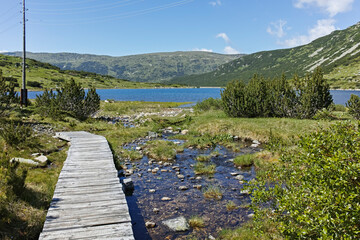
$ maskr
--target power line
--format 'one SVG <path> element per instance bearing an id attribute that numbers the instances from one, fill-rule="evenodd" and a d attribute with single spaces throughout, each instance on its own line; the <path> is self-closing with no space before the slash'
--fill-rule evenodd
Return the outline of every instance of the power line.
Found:
<path id="1" fill-rule="evenodd" d="M 34 22 L 34 24 L 40 25 L 55 26 L 64 26 L 78 24 L 89 24 L 94 23 L 105 22 L 110 20 L 121 19 L 137 16 L 146 14 L 171 8 L 187 4 L 196 0 L 181 0 L 183 1 L 179 1 L 150 8 L 129 12 L 125 12 L 120 14 L 110 15 L 103 17 L 95 17 L 79 19 L 63 20 L 61 24 L 59 21 L 53 21 L 43 22 L 42 20 L 38 20 L 38 23 Z"/>
<path id="2" fill-rule="evenodd" d="M 0 30 L 0 34 L 2 34 L 6 32 L 15 28 L 15 26 L 19 26 L 20 22 L 16 22 L 18 23 L 15 23 L 11 25 L 5 29 L 1 31 Z"/>

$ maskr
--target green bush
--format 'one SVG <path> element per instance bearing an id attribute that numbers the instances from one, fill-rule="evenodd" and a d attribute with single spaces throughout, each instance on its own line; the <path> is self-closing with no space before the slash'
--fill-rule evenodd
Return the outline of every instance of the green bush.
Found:
<path id="1" fill-rule="evenodd" d="M 44 116 L 49 116 L 55 119 L 66 113 L 78 119 L 83 120 L 87 118 L 93 114 L 100 109 L 100 96 L 96 93 L 96 89 L 90 88 L 86 96 L 85 91 L 81 86 L 80 83 L 78 85 L 72 78 L 69 82 L 65 82 L 64 86 L 59 90 L 58 89 L 56 95 L 51 89 L 49 93 L 46 89 L 43 94 L 39 96 L 37 96 L 35 101 L 38 109 L 38 112 Z"/>
<path id="2" fill-rule="evenodd" d="M 32 128 L 21 123 L 9 122 L 11 123 L 2 123 L 2 127 L 0 129 L 0 135 L 8 145 L 15 147 L 19 147 L 20 144 L 29 142 L 29 140 L 32 136 L 33 132 Z"/>
<path id="3" fill-rule="evenodd" d="M 273 165 L 269 171 L 250 184 L 252 195 L 252 207 L 255 213 L 255 219 L 260 227 L 264 219 L 263 210 L 264 203 L 272 208 L 271 219 L 278 225 L 281 232 L 287 239 L 360 239 L 360 186 L 359 182 L 360 170 L 360 133 L 356 126 L 348 122 L 343 122 L 304 137 L 300 141 L 297 149 L 282 155 L 279 164 Z"/>
<path id="4" fill-rule="evenodd" d="M 309 75 L 302 79 L 295 76 L 294 79 L 295 86 L 291 88 L 284 75 L 280 78 L 276 78 L 272 80 L 267 80 L 255 74 L 247 86 L 241 81 L 231 81 L 221 93 L 221 97 L 223 104 L 223 109 L 226 114 L 231 117 L 283 117 L 312 118 L 318 110 L 329 107 L 332 103 L 329 86 L 323 77 L 322 71 L 318 67 L 311 76 Z"/>
<path id="5" fill-rule="evenodd" d="M 347 103 L 346 102 L 346 106 L 349 110 L 349 114 L 353 116 L 355 119 L 360 120 L 360 97 L 356 95 L 352 94 L 351 95 L 351 96 Z"/>
<path id="6" fill-rule="evenodd" d="M 15 90 L 15 86 L 13 81 L 7 81 L 7 78 L 2 76 L 2 72 L 0 68 L 0 117 L 6 116 L 11 109 L 12 109 L 14 104 L 19 101 L 17 94 Z"/>
<path id="7" fill-rule="evenodd" d="M 211 97 L 197 103 L 194 107 L 194 110 L 199 111 L 219 110 L 222 109 L 222 103 L 221 99 L 215 99 Z"/>

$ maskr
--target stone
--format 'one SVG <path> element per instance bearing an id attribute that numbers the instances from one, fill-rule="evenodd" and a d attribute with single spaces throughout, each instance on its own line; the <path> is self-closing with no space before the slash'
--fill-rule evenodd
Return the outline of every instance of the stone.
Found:
<path id="1" fill-rule="evenodd" d="M 125 178 L 127 179 L 123 179 L 122 184 L 123 182 L 123 188 L 124 186 L 125 190 L 132 190 L 134 189 L 134 185 L 132 179 L 130 178 Z"/>
<path id="2" fill-rule="evenodd" d="M 182 136 L 183 135 L 184 135 L 188 134 L 189 130 L 185 130 L 187 129 L 181 131 Z"/>
<path id="3" fill-rule="evenodd" d="M 186 186 L 179 186 L 179 190 L 186 191 L 184 190 L 188 190 L 188 187 Z"/>
<path id="4" fill-rule="evenodd" d="M 42 163 L 45 163 L 48 159 L 46 156 L 42 155 L 39 156 L 34 159 Z"/>
<path id="5" fill-rule="evenodd" d="M 143 147 L 137 146 L 135 149 L 135 150 L 140 151 L 142 148 Z"/>
<path id="6" fill-rule="evenodd" d="M 244 179 L 244 176 L 242 175 L 238 175 L 234 178 L 240 181 Z"/>
<path id="7" fill-rule="evenodd" d="M 163 221 L 162 223 L 167 226 L 167 227 L 173 231 L 178 232 L 186 231 L 189 230 L 189 226 L 185 217 L 181 216 L 180 217 Z"/>
<path id="8" fill-rule="evenodd" d="M 184 179 L 186 177 L 184 175 L 180 174 L 176 176 L 180 179 Z"/>
<path id="9" fill-rule="evenodd" d="M 148 133 L 148 137 L 151 138 L 157 138 L 158 136 L 159 135 L 155 132 L 153 132 L 149 131 Z"/>
<path id="10" fill-rule="evenodd" d="M 39 156 L 41 154 L 39 153 L 34 153 L 30 155 L 34 156 Z"/>
<path id="11" fill-rule="evenodd" d="M 155 174 L 159 171 L 156 169 L 152 169 L 151 172 Z"/>
<path id="12" fill-rule="evenodd" d="M 174 144 L 180 145 L 182 143 L 179 141 L 174 141 Z"/>
<path id="13" fill-rule="evenodd" d="M 156 208 L 153 208 L 153 212 L 157 214 L 158 212 L 159 214 L 160 209 Z"/>
<path id="14" fill-rule="evenodd" d="M 154 189 L 149 189 L 149 193 L 155 193 L 157 191 Z"/>
<path id="15" fill-rule="evenodd" d="M 154 228 L 156 225 L 156 223 L 149 221 L 148 220 L 145 224 L 146 228 Z"/>
<path id="16" fill-rule="evenodd" d="M 246 195 L 250 194 L 249 193 L 249 191 L 247 190 L 243 190 L 242 189 L 241 194 Z"/>
<path id="17" fill-rule="evenodd" d="M 231 176 L 236 176 L 240 174 L 237 172 L 233 172 L 229 174 L 233 175 Z"/>
<path id="18" fill-rule="evenodd" d="M 164 197 L 160 199 L 163 201 L 168 201 L 172 200 L 172 199 L 168 197 Z"/>
<path id="19" fill-rule="evenodd" d="M 248 214 L 247 217 L 250 218 L 254 218 L 254 214 L 252 213 L 250 214 Z"/>
<path id="20" fill-rule="evenodd" d="M 23 163 L 36 166 L 40 164 L 39 163 L 34 161 L 30 159 L 27 159 L 15 157 L 16 158 L 13 158 L 9 161 L 12 163 L 16 162 Z"/>
<path id="21" fill-rule="evenodd" d="M 202 185 L 198 184 L 197 185 L 193 185 L 193 188 L 199 189 L 199 191 L 202 187 Z"/>
<path id="22" fill-rule="evenodd" d="M 198 176 L 197 178 L 196 176 L 196 180 L 202 180 L 202 177 Z"/>

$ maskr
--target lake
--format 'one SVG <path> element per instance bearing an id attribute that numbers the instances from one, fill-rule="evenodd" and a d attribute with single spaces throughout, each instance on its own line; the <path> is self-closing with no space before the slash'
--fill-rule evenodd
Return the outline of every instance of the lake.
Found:
<path id="1" fill-rule="evenodd" d="M 220 98 L 220 94 L 221 88 L 162 88 L 158 89 L 98 89 L 97 92 L 100 96 L 101 100 L 111 99 L 119 101 L 139 101 L 162 102 L 192 102 L 196 103 L 210 97 L 215 98 Z M 351 94 L 355 94 L 360 96 L 360 91 L 350 90 L 330 90 L 335 104 L 340 104 L 344 105 L 349 99 Z M 29 99 L 34 99 L 37 95 L 43 93 L 40 91 L 32 91 L 28 93 Z"/>

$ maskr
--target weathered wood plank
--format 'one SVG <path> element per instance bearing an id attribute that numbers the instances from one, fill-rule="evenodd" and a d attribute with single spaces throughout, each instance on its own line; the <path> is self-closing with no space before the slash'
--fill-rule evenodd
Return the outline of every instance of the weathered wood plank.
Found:
<path id="1" fill-rule="evenodd" d="M 122 190 L 113 161 L 113 157 L 109 145 L 104 137 L 84 132 L 66 132 L 57 134 L 61 138 L 71 142 L 70 148 L 56 187 L 53 198 L 49 208 L 43 230 L 39 239 L 115 239 L 134 240 L 131 221 L 125 196 Z"/>

